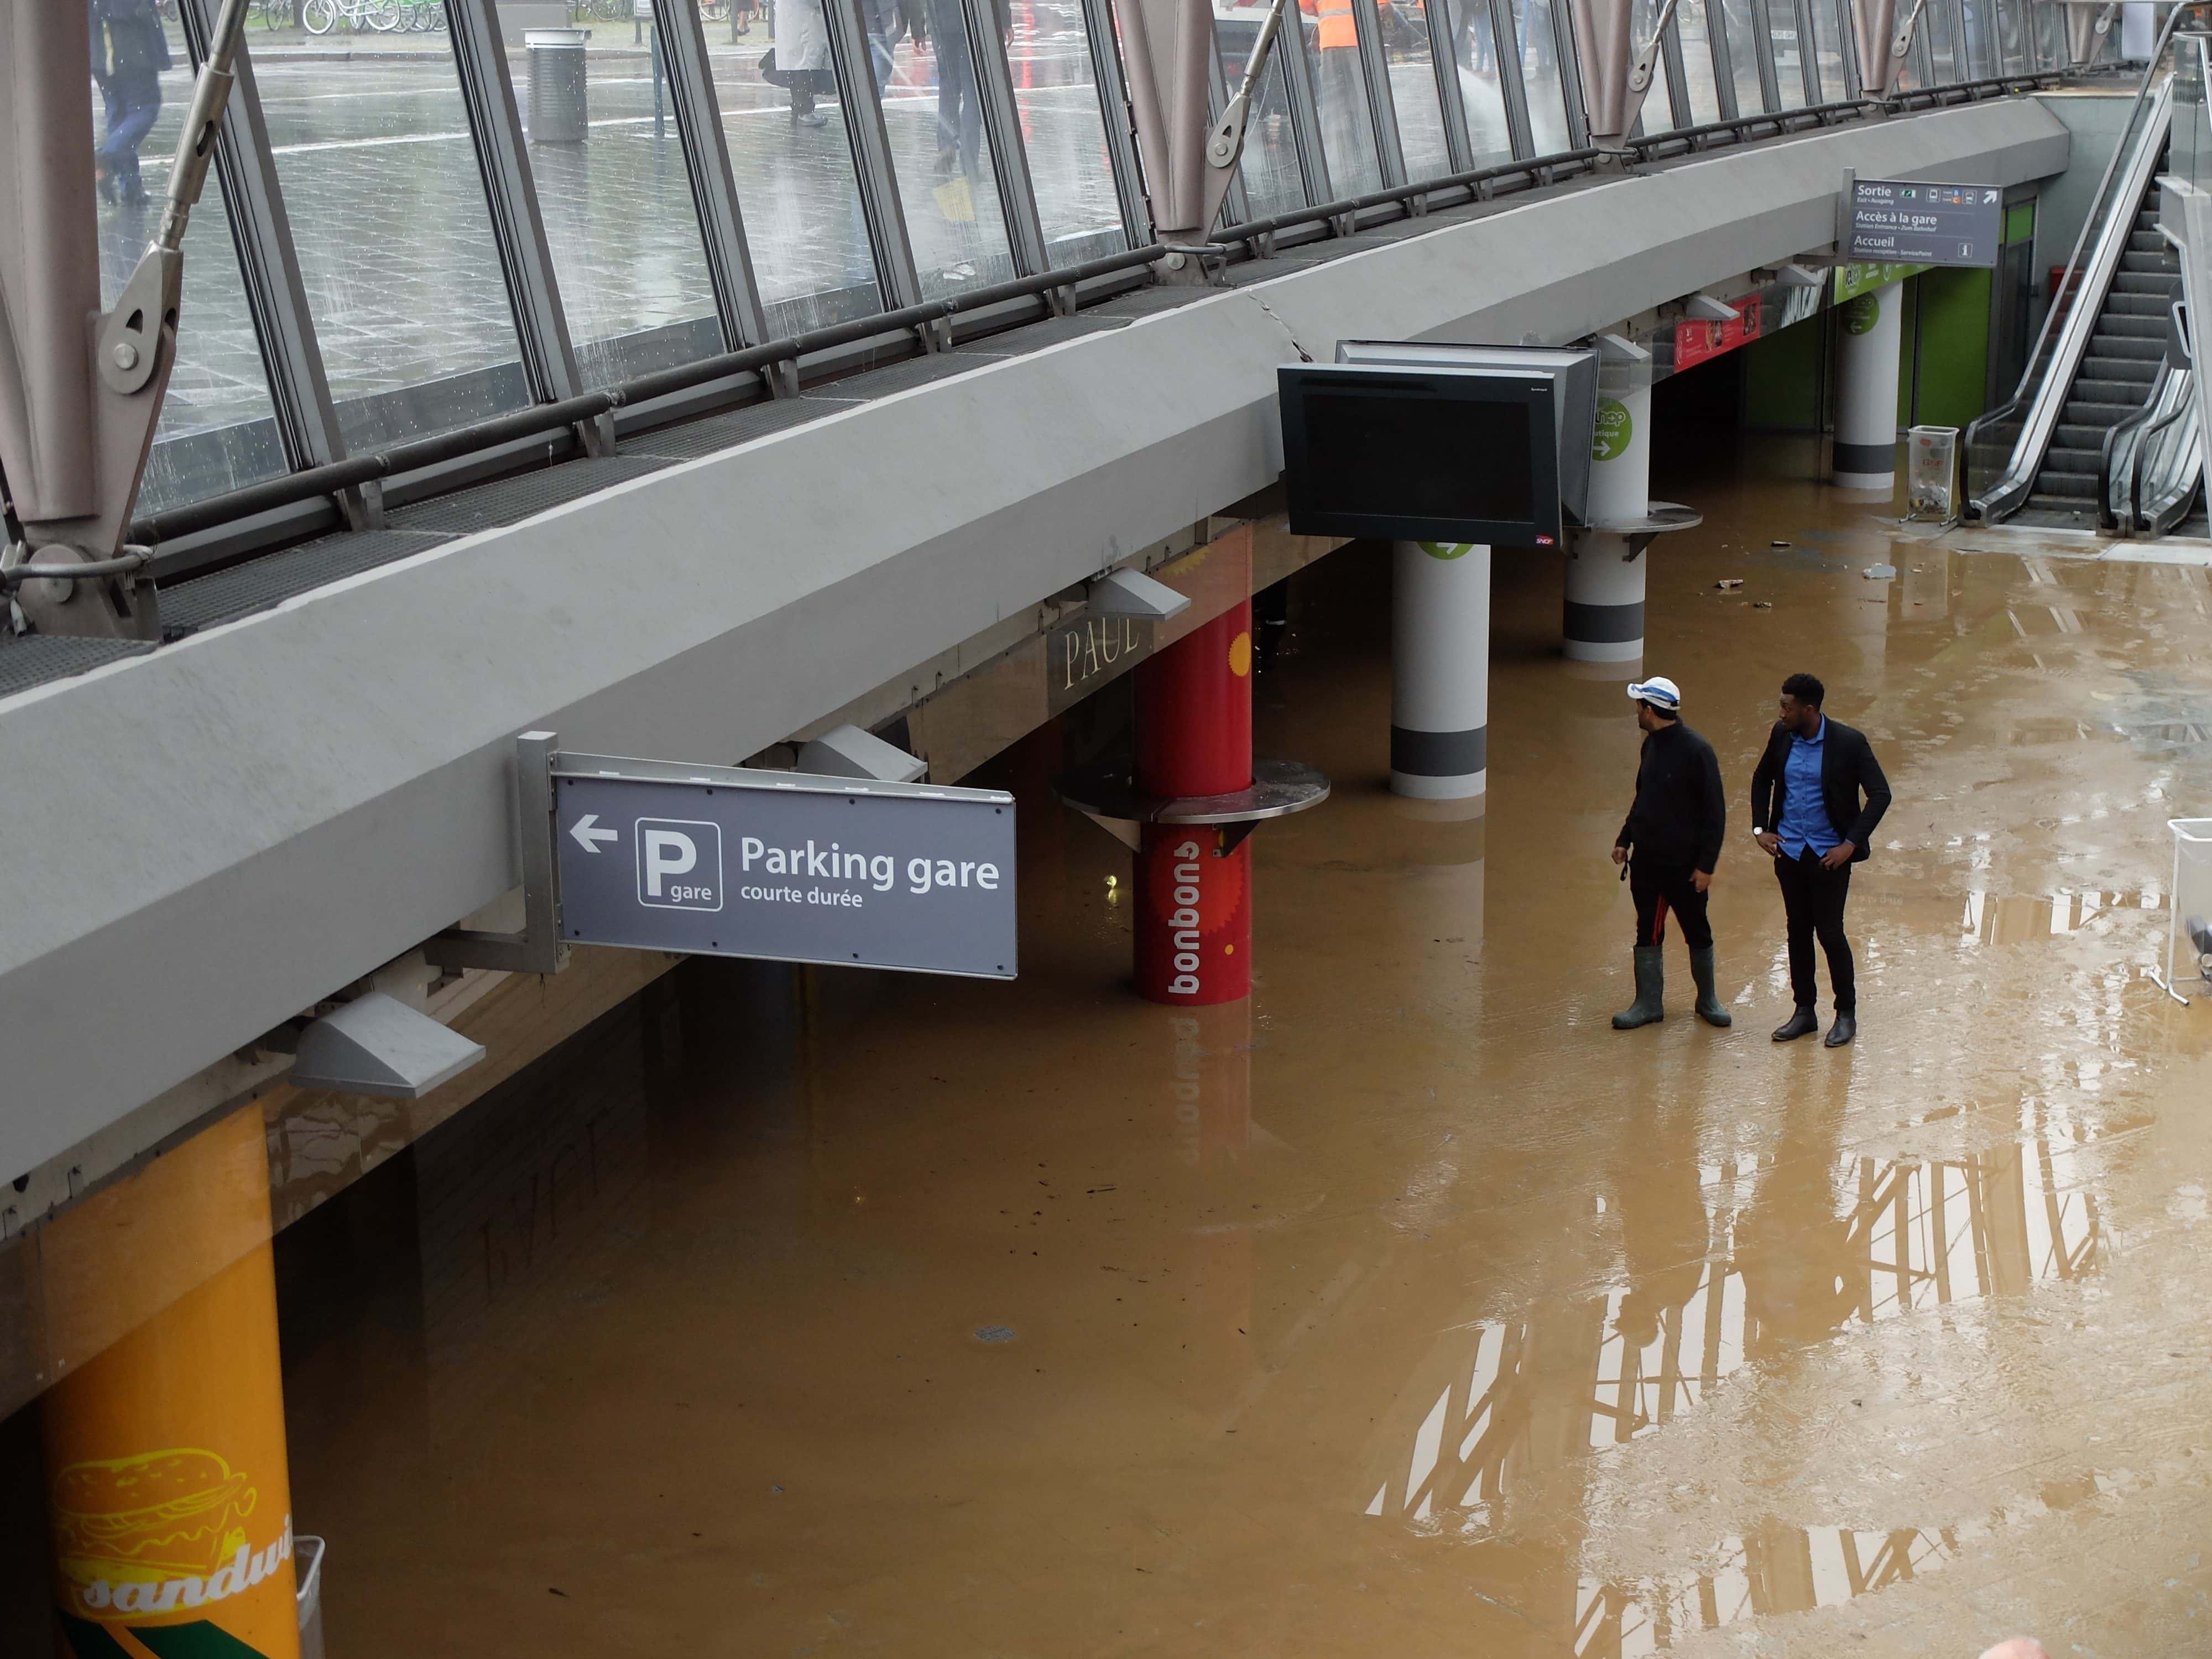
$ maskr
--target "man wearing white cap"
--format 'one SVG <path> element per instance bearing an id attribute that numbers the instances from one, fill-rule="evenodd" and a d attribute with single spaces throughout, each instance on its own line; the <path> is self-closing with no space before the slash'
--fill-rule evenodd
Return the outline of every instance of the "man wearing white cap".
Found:
<path id="1" fill-rule="evenodd" d="M 1613 861 L 1626 866 L 1638 915 L 1634 961 L 1637 1000 L 1611 1021 L 1616 1030 L 1631 1030 L 1663 1018 L 1663 940 L 1666 915 L 1673 909 L 1690 953 L 1698 1017 L 1717 1028 L 1733 1023 L 1716 995 L 1712 933 L 1707 917 L 1707 894 L 1724 837 L 1725 805 L 1717 761 L 1711 744 L 1680 720 L 1680 690 L 1671 679 L 1656 677 L 1627 687 L 1644 738 L 1634 800 L 1613 851 Z"/>

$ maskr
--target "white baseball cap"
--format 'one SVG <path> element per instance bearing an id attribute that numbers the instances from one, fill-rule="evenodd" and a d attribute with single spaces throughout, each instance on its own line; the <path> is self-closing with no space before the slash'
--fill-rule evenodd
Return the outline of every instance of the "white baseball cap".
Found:
<path id="1" fill-rule="evenodd" d="M 1681 692 L 1671 679 L 1662 677 L 1655 677 L 1647 680 L 1629 684 L 1626 693 L 1631 699 L 1650 703 L 1661 709 L 1671 712 L 1679 710 Z"/>

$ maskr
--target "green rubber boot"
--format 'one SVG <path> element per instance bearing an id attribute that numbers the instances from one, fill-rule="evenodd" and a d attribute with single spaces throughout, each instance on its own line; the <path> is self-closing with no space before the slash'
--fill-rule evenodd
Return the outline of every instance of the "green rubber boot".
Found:
<path id="1" fill-rule="evenodd" d="M 1716 972 L 1713 947 L 1708 946 L 1691 951 L 1691 963 L 1697 991 L 1695 1011 L 1698 1017 L 1712 1026 L 1724 1029 L 1732 1025 L 1732 1017 L 1717 1000 L 1715 987 Z"/>
<path id="2" fill-rule="evenodd" d="M 1612 1024 L 1615 1030 L 1632 1030 L 1662 1020 L 1663 951 L 1661 946 L 1638 946 L 1634 948 L 1634 969 L 1637 989 L 1636 1001 L 1627 1009 L 1612 1017 Z"/>

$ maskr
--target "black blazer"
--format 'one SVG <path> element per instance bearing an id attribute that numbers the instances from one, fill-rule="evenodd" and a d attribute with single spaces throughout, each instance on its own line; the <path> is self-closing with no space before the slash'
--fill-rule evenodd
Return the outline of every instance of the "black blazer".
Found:
<path id="1" fill-rule="evenodd" d="M 1829 822 L 1839 838 L 1853 843 L 1852 863 L 1869 858 L 1872 836 L 1892 802 L 1891 789 L 1864 734 L 1829 718 L 1823 739 L 1822 795 Z M 1778 720 L 1753 777 L 1751 811 L 1754 832 L 1778 830 L 1783 807 L 1786 763 L 1794 734 Z"/>

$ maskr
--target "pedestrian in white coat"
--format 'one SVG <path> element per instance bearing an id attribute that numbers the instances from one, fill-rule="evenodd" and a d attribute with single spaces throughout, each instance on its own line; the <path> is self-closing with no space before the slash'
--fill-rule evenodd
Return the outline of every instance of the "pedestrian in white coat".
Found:
<path id="1" fill-rule="evenodd" d="M 827 118 L 815 108 L 816 96 L 829 90 L 831 80 L 827 30 L 823 0 L 776 0 L 774 21 L 776 79 L 789 89 L 793 125 L 819 128 L 826 124 Z"/>

